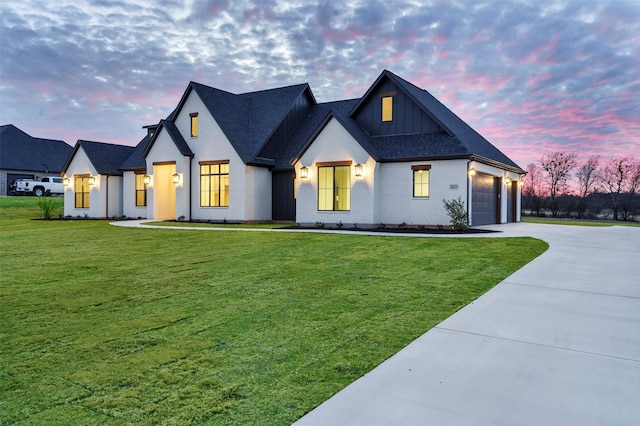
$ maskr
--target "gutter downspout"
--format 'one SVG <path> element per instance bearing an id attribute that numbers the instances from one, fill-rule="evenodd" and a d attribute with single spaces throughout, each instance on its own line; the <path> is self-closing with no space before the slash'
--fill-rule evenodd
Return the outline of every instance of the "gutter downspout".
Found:
<path id="1" fill-rule="evenodd" d="M 106 200 L 105 204 L 106 210 L 105 212 L 106 216 L 105 218 L 108 219 L 109 215 L 108 206 L 109 208 L 109 176 L 107 173 L 106 178 Z"/>
<path id="2" fill-rule="evenodd" d="M 466 193 L 467 211 L 469 226 L 471 226 L 470 203 L 470 197 L 469 193 L 470 189 L 470 179 L 473 179 L 472 178 L 469 174 L 471 160 L 470 159 L 467 163 L 466 184 L 467 182 L 466 189 Z"/>
<path id="3" fill-rule="evenodd" d="M 190 157 L 189 174 L 189 195 L 188 199 L 189 203 L 189 221 L 193 220 L 192 219 L 192 181 L 193 179 L 192 172 L 193 156 Z"/>

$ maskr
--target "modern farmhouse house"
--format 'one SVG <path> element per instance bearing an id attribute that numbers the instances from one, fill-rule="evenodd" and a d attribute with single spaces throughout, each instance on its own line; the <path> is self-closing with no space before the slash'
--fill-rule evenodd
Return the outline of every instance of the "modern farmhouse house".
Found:
<path id="1" fill-rule="evenodd" d="M 91 143 L 79 141 L 62 171 L 68 185 L 65 196 L 65 215 L 99 217 L 118 215 L 147 218 L 213 221 L 242 221 L 290 220 L 303 224 L 356 224 L 363 227 L 383 224 L 447 225 L 449 221 L 442 200 L 462 197 L 473 225 L 502 223 L 520 220 L 520 185 L 523 170 L 426 91 L 385 70 L 361 98 L 318 104 L 308 84 L 297 85 L 237 95 L 194 82 L 190 83 L 172 114 L 154 126 L 146 126 L 148 134 L 134 149 L 105 144 L 99 160 L 90 153 L 98 149 Z"/>

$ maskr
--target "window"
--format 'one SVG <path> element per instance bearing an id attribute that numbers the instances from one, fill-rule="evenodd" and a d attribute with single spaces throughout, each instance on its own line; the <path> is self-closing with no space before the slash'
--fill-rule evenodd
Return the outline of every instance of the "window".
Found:
<path id="1" fill-rule="evenodd" d="M 318 210 L 323 211 L 350 211 L 350 183 L 351 169 L 349 161 L 347 166 L 342 162 L 327 166 L 321 165 L 318 166 Z"/>
<path id="2" fill-rule="evenodd" d="M 389 122 L 393 120 L 393 97 L 391 96 L 384 96 L 386 97 L 382 97 L 382 122 Z"/>
<path id="3" fill-rule="evenodd" d="M 89 176 L 75 176 L 74 179 L 75 203 L 75 208 L 89 208 L 90 195 Z"/>
<path id="4" fill-rule="evenodd" d="M 191 124 L 191 137 L 197 137 L 198 135 L 198 113 L 192 113 L 190 114 Z"/>
<path id="5" fill-rule="evenodd" d="M 225 207 L 229 206 L 229 160 L 224 161 L 200 162 L 200 205 L 203 207 Z"/>
<path id="6" fill-rule="evenodd" d="M 135 206 L 147 206 L 147 194 L 146 185 L 144 181 L 145 175 L 144 173 L 135 173 Z"/>
<path id="7" fill-rule="evenodd" d="M 412 165 L 413 175 L 413 198 L 420 198 L 429 197 L 429 189 L 430 171 L 431 165 Z"/>

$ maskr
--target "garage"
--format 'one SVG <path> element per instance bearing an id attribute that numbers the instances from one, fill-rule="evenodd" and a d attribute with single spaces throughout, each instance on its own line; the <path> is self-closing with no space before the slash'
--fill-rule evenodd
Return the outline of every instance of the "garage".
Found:
<path id="1" fill-rule="evenodd" d="M 472 219 L 471 223 L 473 226 L 493 224 L 499 223 L 500 218 L 499 214 L 500 178 L 477 172 L 472 181 Z"/>

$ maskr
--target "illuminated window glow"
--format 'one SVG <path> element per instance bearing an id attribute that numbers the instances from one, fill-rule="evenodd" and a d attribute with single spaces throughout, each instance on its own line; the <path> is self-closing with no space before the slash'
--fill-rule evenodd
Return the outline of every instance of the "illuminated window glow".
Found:
<path id="1" fill-rule="evenodd" d="M 198 113 L 192 113 L 190 114 L 191 122 L 191 137 L 197 137 L 198 135 Z"/>
<path id="2" fill-rule="evenodd" d="M 225 207 L 229 206 L 229 161 L 221 162 L 204 162 L 200 163 L 200 205 L 203 207 Z"/>
<path id="3" fill-rule="evenodd" d="M 412 166 L 413 176 L 413 198 L 424 198 L 429 197 L 429 191 L 430 171 L 431 165 L 416 165 Z"/>
<path id="4" fill-rule="evenodd" d="M 382 100 L 382 122 L 389 122 L 393 120 L 393 97 L 389 96 L 387 97 L 383 97 Z"/>
<path id="5" fill-rule="evenodd" d="M 147 193 L 145 181 L 145 173 L 135 173 L 135 206 L 147 206 Z"/>
<path id="6" fill-rule="evenodd" d="M 330 167 L 318 167 L 318 211 L 350 211 L 350 184 L 351 166 L 332 166 Z"/>
<path id="7" fill-rule="evenodd" d="M 75 204 L 75 208 L 89 208 L 90 206 L 89 202 L 90 196 L 89 176 L 75 176 L 74 179 Z"/>

